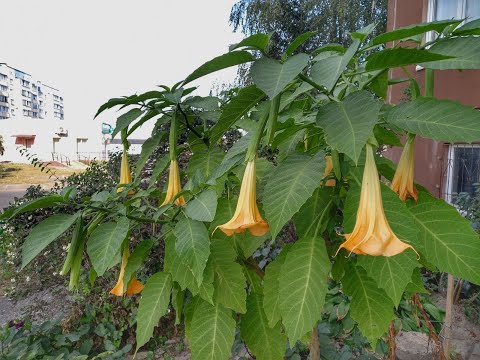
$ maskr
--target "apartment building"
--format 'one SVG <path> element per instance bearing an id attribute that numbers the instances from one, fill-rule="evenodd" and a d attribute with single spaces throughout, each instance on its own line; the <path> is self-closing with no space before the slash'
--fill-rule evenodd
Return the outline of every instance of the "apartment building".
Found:
<path id="1" fill-rule="evenodd" d="M 427 188 L 431 193 L 448 201 L 452 200 L 452 194 L 463 192 L 473 194 L 476 183 L 480 183 L 480 144 L 467 144 L 457 143 L 453 144 L 416 137 L 415 180 Z M 480 18 L 480 0 L 388 0 L 388 31 L 401 27 L 429 21 L 451 19 L 466 19 L 470 21 Z M 439 98 L 453 100 L 475 108 L 480 109 L 480 70 L 466 70 L 462 71 L 450 70 L 434 70 L 434 95 Z M 387 99 L 390 103 L 398 104 L 406 95 L 406 84 L 398 84 L 389 87 Z M 425 70 L 419 66 L 408 66 L 408 71 L 418 82 L 423 93 Z M 387 150 L 387 156 L 398 163 L 401 152 L 400 148 L 393 148 Z M 403 69 L 391 69 L 390 78 L 400 78 L 404 77 Z M 425 41 L 430 41 L 435 34 L 427 34 Z"/>

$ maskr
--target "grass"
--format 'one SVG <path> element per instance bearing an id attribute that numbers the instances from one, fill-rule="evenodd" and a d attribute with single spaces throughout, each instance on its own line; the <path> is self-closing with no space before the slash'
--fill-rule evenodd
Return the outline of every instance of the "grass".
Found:
<path id="1" fill-rule="evenodd" d="M 62 167 L 47 166 L 51 171 L 47 173 L 47 168 L 42 172 L 40 168 L 29 164 L 4 163 L 0 165 L 0 184 L 38 184 L 53 183 L 56 178 L 52 176 L 52 172 L 58 177 L 61 178 L 68 176 L 80 170 L 76 169 L 73 169 Z"/>

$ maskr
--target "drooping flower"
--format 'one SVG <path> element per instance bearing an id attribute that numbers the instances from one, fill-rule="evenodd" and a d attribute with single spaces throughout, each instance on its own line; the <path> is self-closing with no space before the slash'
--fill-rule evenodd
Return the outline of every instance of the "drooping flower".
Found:
<path id="1" fill-rule="evenodd" d="M 408 198 L 413 198 L 416 202 L 418 199 L 418 193 L 414 183 L 414 153 L 415 151 L 414 136 L 409 134 L 401 155 L 391 186 L 392 190 L 396 192 L 401 200 L 404 201 Z"/>
<path id="2" fill-rule="evenodd" d="M 124 290 L 124 274 L 130 253 L 128 247 L 126 247 L 123 253 L 122 260 L 119 277 L 117 282 L 113 289 L 109 293 L 120 297 L 124 295 L 124 294 L 128 295 L 132 295 L 140 293 L 144 287 L 142 283 L 135 278 L 132 278 L 126 290 Z"/>
<path id="3" fill-rule="evenodd" d="M 247 228 L 252 236 L 262 236 L 267 233 L 269 229 L 269 225 L 262 217 L 258 209 L 256 201 L 256 172 L 255 159 L 247 162 L 245 171 L 235 212 L 231 220 L 224 224 L 217 227 L 227 235 L 230 236 L 236 233 L 243 233 Z"/>
<path id="4" fill-rule="evenodd" d="M 357 212 L 355 226 L 351 234 L 345 234 L 346 241 L 342 243 L 337 252 L 343 248 L 351 252 L 362 255 L 381 256 L 393 256 L 398 254 L 409 248 L 414 250 L 412 246 L 401 241 L 393 232 L 386 218 L 383 207 L 379 177 L 375 163 L 373 147 L 367 143 L 366 150 L 366 159 L 362 182 L 361 192 L 359 206 Z"/>
<path id="5" fill-rule="evenodd" d="M 182 191 L 180 179 L 180 173 L 178 163 L 176 160 L 171 160 L 169 172 L 169 177 L 166 197 L 164 201 L 161 205 L 165 205 L 171 202 L 174 197 L 180 192 Z M 175 205 L 180 206 L 185 205 L 185 201 L 182 195 L 175 200 Z"/>
<path id="6" fill-rule="evenodd" d="M 324 175 L 324 179 L 331 174 L 331 173 L 333 169 L 333 163 L 331 154 L 324 157 L 326 158 L 325 159 L 326 163 Z M 334 187 L 336 184 L 336 179 L 326 179 L 324 185 L 327 187 Z"/>
<path id="7" fill-rule="evenodd" d="M 132 181 L 132 179 L 130 167 L 128 160 L 128 153 L 124 150 L 122 157 L 120 173 L 120 184 L 130 184 Z M 124 190 L 124 187 L 119 187 L 117 190 L 118 194 Z M 128 193 L 129 196 L 133 195 L 135 192 L 132 188 Z"/>

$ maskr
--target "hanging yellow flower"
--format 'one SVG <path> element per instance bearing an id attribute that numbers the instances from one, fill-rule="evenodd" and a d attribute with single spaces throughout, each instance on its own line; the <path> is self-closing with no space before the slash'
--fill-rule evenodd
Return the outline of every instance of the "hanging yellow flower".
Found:
<path id="1" fill-rule="evenodd" d="M 326 155 L 328 156 L 325 156 L 326 165 L 325 167 L 324 178 L 325 178 L 330 175 L 333 169 L 333 165 L 332 156 L 330 155 Z M 324 185 L 327 187 L 334 187 L 336 184 L 336 179 L 326 179 Z"/>
<path id="2" fill-rule="evenodd" d="M 262 236 L 269 231 L 269 224 L 264 220 L 259 212 L 256 201 L 256 171 L 255 160 L 247 161 L 247 164 L 243 178 L 236 210 L 231 220 L 217 227 L 229 236 L 233 235 L 235 233 L 243 233 L 247 228 L 252 236 Z"/>
<path id="3" fill-rule="evenodd" d="M 162 204 L 162 206 L 171 202 L 174 197 L 180 192 L 182 191 L 180 179 L 179 168 L 177 160 L 171 160 L 169 172 L 169 176 L 168 183 L 166 198 Z M 183 196 L 181 196 L 175 200 L 175 205 L 180 206 L 186 205 Z"/>
<path id="4" fill-rule="evenodd" d="M 125 149 L 122 155 L 122 157 L 120 173 L 120 184 L 130 184 L 132 181 L 132 179 L 130 167 L 128 159 L 128 154 Z M 132 188 L 128 193 L 129 197 L 136 193 L 135 192 Z M 123 192 L 124 188 L 125 187 L 120 187 L 117 189 L 117 193 Z"/>
<path id="5" fill-rule="evenodd" d="M 375 163 L 373 146 L 367 144 L 366 149 L 366 159 L 362 182 L 361 192 L 359 206 L 357 212 L 354 230 L 349 234 L 345 234 L 346 241 L 342 243 L 337 252 L 343 248 L 351 252 L 362 255 L 381 256 L 393 256 L 398 254 L 409 248 L 414 250 L 412 246 L 401 241 L 393 232 L 386 218 L 383 207 L 381 193 L 380 183 L 377 170 Z"/>
<path id="6" fill-rule="evenodd" d="M 129 254 L 130 256 L 129 250 L 127 245 L 123 253 L 122 260 L 119 277 L 117 282 L 113 289 L 109 293 L 120 297 L 124 295 L 124 294 L 128 295 L 132 295 L 140 293 L 144 287 L 142 283 L 135 278 L 132 278 L 125 292 L 124 289 L 124 284 L 123 279 L 126 265 L 127 265 Z"/>
<path id="7" fill-rule="evenodd" d="M 418 195 L 417 190 L 414 184 L 414 158 L 415 146 L 414 142 L 415 136 L 410 134 L 409 133 L 401 155 L 391 186 L 392 190 L 396 192 L 401 200 L 404 201 L 408 198 L 413 198 L 416 202 L 418 199 Z"/>

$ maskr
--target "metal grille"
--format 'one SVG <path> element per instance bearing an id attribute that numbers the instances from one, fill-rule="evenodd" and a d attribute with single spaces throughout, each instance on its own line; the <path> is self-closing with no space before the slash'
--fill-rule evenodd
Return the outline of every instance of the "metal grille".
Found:
<path id="1" fill-rule="evenodd" d="M 448 155 L 443 170 L 443 175 L 442 177 L 444 181 L 442 188 L 442 196 L 446 201 L 451 203 L 456 194 L 463 193 L 469 193 L 470 195 L 474 195 L 475 188 L 474 184 L 480 183 L 480 144 L 457 144 L 453 145 L 448 145 Z"/>

